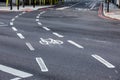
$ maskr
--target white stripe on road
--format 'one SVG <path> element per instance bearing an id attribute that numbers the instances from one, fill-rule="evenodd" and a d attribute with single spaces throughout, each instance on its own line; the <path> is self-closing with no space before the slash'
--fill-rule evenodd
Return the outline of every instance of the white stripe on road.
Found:
<path id="1" fill-rule="evenodd" d="M 0 22 L 0 24 L 5 24 L 2 22 Z"/>
<path id="2" fill-rule="evenodd" d="M 55 32 L 52 33 L 58 37 L 62 37 L 61 38 L 65 36 L 59 34 Z"/>
<path id="3" fill-rule="evenodd" d="M 37 23 L 40 25 L 42 25 L 42 23 L 40 22 Z"/>
<path id="4" fill-rule="evenodd" d="M 36 60 L 38 64 L 41 69 L 42 72 L 48 72 L 48 69 L 45 64 L 42 58 L 41 57 L 37 57 L 39 58 L 36 58 Z"/>
<path id="5" fill-rule="evenodd" d="M 20 17 L 18 16 L 18 15 L 14 17 L 16 18 Z"/>
<path id="6" fill-rule="evenodd" d="M 50 29 L 46 27 L 44 27 L 42 28 L 48 31 L 50 31 Z"/>
<path id="7" fill-rule="evenodd" d="M 40 14 L 43 14 L 47 11 L 42 11 L 44 12 L 40 12 Z"/>
<path id="8" fill-rule="evenodd" d="M 21 33 L 17 33 L 17 35 L 21 38 L 19 39 L 24 39 L 25 38 Z"/>
<path id="9" fill-rule="evenodd" d="M 19 31 L 14 27 L 12 27 L 13 31 Z"/>
<path id="10" fill-rule="evenodd" d="M 5 66 L 1 64 L 0 65 L 0 70 L 7 73 L 17 76 L 23 78 L 25 78 L 33 76 L 32 74 L 22 71 L 9 67 Z"/>
<path id="11" fill-rule="evenodd" d="M 35 18 L 39 19 L 39 15 Z"/>
<path id="12" fill-rule="evenodd" d="M 11 80 L 20 80 L 22 78 L 16 77 L 18 78 L 10 79 Z"/>
<path id="13" fill-rule="evenodd" d="M 32 51 L 34 51 L 35 50 L 32 45 L 28 42 L 26 44 L 28 48 Z"/>
<path id="14" fill-rule="evenodd" d="M 13 22 L 10 22 L 11 27 L 13 24 Z"/>
<path id="15" fill-rule="evenodd" d="M 79 48 L 84 48 L 84 47 L 71 40 L 67 40 L 68 42 L 75 46 Z"/>
<path id="16" fill-rule="evenodd" d="M 114 68 L 116 67 L 101 57 L 95 54 L 93 54 L 92 57 L 93 57 L 99 61 L 107 67 L 110 68 Z"/>
<path id="17" fill-rule="evenodd" d="M 36 21 L 39 21 L 39 19 L 36 19 Z"/>
<path id="18" fill-rule="evenodd" d="M 11 21 L 13 21 L 11 22 L 15 21 L 14 17 Z"/>

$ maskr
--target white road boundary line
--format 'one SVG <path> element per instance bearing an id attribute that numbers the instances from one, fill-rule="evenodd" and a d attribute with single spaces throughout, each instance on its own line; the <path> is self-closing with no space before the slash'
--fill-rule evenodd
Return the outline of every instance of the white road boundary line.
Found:
<path id="1" fill-rule="evenodd" d="M 71 40 L 67 40 L 69 43 L 79 48 L 82 48 L 83 50 L 84 47 Z"/>
<path id="2" fill-rule="evenodd" d="M 53 32 L 54 36 L 55 34 L 56 36 L 61 38 L 65 36 L 59 34 L 55 32 Z"/>
<path id="3" fill-rule="evenodd" d="M 0 65 L 0 70 L 7 73 L 17 76 L 23 78 L 25 78 L 33 76 L 34 75 L 23 71 L 22 71 L 9 67 L 5 66 L 1 64 Z"/>
<path id="4" fill-rule="evenodd" d="M 34 51 L 35 50 L 32 45 L 28 42 L 26 42 L 27 47 L 32 51 Z"/>
<path id="5" fill-rule="evenodd" d="M 20 80 L 22 78 L 17 77 L 13 79 L 9 79 L 12 80 Z"/>
<path id="6" fill-rule="evenodd" d="M 21 33 L 17 33 L 17 34 L 20 38 L 21 39 L 25 39 L 25 38 Z"/>
<path id="7" fill-rule="evenodd" d="M 12 27 L 13 31 L 19 31 L 14 27 Z"/>
<path id="8" fill-rule="evenodd" d="M 114 68 L 116 67 L 101 57 L 95 54 L 93 54 L 92 57 L 96 59 L 106 66 L 106 67 L 110 68 Z"/>
<path id="9" fill-rule="evenodd" d="M 48 31 L 50 31 L 50 29 L 46 27 L 44 27 L 42 28 Z"/>
<path id="10" fill-rule="evenodd" d="M 11 27 L 13 24 L 13 22 L 10 22 Z"/>
<path id="11" fill-rule="evenodd" d="M 42 58 L 41 57 L 37 57 L 39 58 L 36 58 L 36 60 L 38 64 L 41 69 L 42 72 L 48 72 L 48 69 L 45 64 Z"/>

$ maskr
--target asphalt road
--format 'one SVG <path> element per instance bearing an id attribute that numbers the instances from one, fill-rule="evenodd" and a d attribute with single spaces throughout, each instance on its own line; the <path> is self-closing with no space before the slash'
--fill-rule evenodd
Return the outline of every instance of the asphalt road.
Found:
<path id="1" fill-rule="evenodd" d="M 98 9 L 100 5 L 101 0 L 82 0 L 78 3 L 68 3 L 61 6 L 61 5 L 51 8 L 45 9 L 29 12 L 0 12 L 0 80 L 120 80 L 120 22 L 118 21 L 109 20 L 98 17 Z"/>

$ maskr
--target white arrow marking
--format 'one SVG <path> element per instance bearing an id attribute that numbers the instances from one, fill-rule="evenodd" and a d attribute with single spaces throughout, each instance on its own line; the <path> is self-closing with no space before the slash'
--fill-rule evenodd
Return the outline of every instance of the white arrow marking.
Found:
<path id="1" fill-rule="evenodd" d="M 48 72 L 48 69 L 45 64 L 42 58 L 41 57 L 37 57 L 39 58 L 36 58 L 36 60 L 41 69 L 42 72 Z"/>
<path id="2" fill-rule="evenodd" d="M 34 75 L 23 71 L 22 71 L 9 67 L 5 66 L 1 64 L 0 65 L 0 70 L 7 73 L 17 76 L 23 78 L 25 78 L 33 76 Z"/>

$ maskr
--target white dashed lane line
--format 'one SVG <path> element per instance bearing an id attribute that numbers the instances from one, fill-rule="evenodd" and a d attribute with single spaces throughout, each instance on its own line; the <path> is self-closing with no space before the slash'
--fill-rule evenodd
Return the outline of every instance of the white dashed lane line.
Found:
<path id="1" fill-rule="evenodd" d="M 13 21 L 11 22 L 15 21 L 15 19 L 14 17 L 11 21 Z"/>
<path id="2" fill-rule="evenodd" d="M 1 64 L 0 65 L 0 71 L 2 71 L 16 76 L 23 78 L 25 78 L 33 76 L 32 74 L 22 71 L 16 69 L 6 66 L 5 66 Z"/>
<path id="3" fill-rule="evenodd" d="M 39 15 L 35 18 L 39 19 Z"/>
<path id="4" fill-rule="evenodd" d="M 18 16 L 18 15 L 14 17 L 16 18 L 20 17 Z"/>
<path id="5" fill-rule="evenodd" d="M 48 69 L 45 64 L 42 58 L 41 57 L 37 57 L 36 60 L 42 72 L 48 72 Z"/>
<path id="6" fill-rule="evenodd" d="M 36 19 L 36 21 L 39 21 L 39 19 Z"/>
<path id="7" fill-rule="evenodd" d="M 20 39 L 25 39 L 25 38 L 21 33 L 17 33 L 17 35 L 18 35 Z"/>
<path id="8" fill-rule="evenodd" d="M 59 34 L 55 32 L 52 33 L 58 37 L 63 38 L 64 36 Z"/>
<path id="9" fill-rule="evenodd" d="M 22 78 L 17 77 L 13 79 L 9 79 L 12 80 L 20 80 Z"/>
<path id="10" fill-rule="evenodd" d="M 19 31 L 14 27 L 12 27 L 13 31 Z"/>
<path id="11" fill-rule="evenodd" d="M 39 23 L 37 24 L 41 26 L 43 24 L 41 22 L 37 22 Z"/>
<path id="12" fill-rule="evenodd" d="M 50 31 L 50 29 L 46 27 L 43 27 L 43 29 L 47 30 L 45 31 Z"/>
<path id="13" fill-rule="evenodd" d="M 71 40 L 67 40 L 69 43 L 79 48 L 82 48 L 83 50 L 84 47 Z"/>
<path id="14" fill-rule="evenodd" d="M 11 27 L 13 24 L 13 22 L 10 22 Z"/>
<path id="15" fill-rule="evenodd" d="M 103 64 L 107 67 L 110 68 L 114 68 L 116 67 L 101 57 L 95 54 L 94 54 L 91 56 Z"/>
<path id="16" fill-rule="evenodd" d="M 27 47 L 32 51 L 34 51 L 35 50 L 32 45 L 28 42 L 26 42 Z"/>

